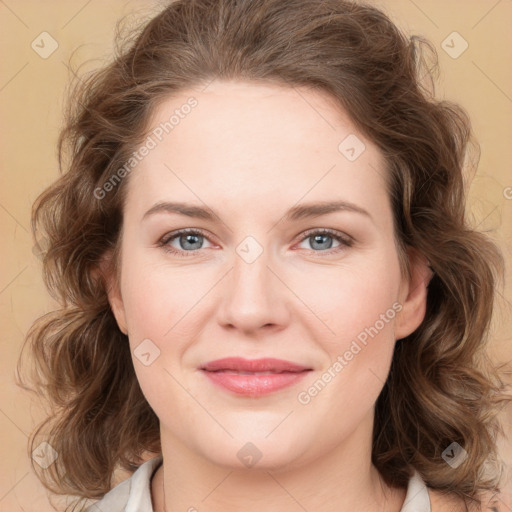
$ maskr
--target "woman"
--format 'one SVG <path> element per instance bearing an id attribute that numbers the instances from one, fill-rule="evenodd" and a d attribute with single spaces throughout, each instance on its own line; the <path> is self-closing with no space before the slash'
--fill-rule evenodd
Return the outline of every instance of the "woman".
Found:
<path id="1" fill-rule="evenodd" d="M 109 65 L 85 81 L 73 96 L 74 106 L 60 140 L 59 153 L 69 152 L 67 171 L 34 204 L 33 228 L 44 232 L 49 245 L 44 257 L 45 280 L 64 308 L 37 321 L 28 336 L 36 362 L 39 387 L 56 407 L 45 439 L 58 456 L 41 473 L 41 479 L 55 492 L 101 500 L 87 510 L 190 511 L 266 510 L 425 512 L 486 509 L 490 494 L 498 491 L 501 463 L 496 453 L 497 411 L 510 397 L 484 352 L 494 295 L 503 264 L 501 253 L 486 236 L 468 227 L 464 214 L 463 163 L 471 133 L 469 119 L 458 105 L 437 101 L 422 84 L 421 49 L 430 43 L 403 35 L 383 13 L 373 7 L 341 0 L 182 0 L 169 3 Z M 112 489 L 116 467 L 135 473 Z"/>

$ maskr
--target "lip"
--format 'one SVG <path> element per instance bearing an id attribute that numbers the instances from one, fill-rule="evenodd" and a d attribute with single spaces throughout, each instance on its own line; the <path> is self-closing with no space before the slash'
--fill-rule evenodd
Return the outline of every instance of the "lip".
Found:
<path id="1" fill-rule="evenodd" d="M 224 389 L 239 395 L 256 397 L 272 393 L 295 384 L 313 369 L 289 361 L 272 358 L 265 358 L 252 360 L 236 357 L 230 357 L 208 362 L 199 369 L 207 376 L 210 381 Z"/>
<path id="2" fill-rule="evenodd" d="M 229 370 L 241 372 L 270 372 L 274 373 L 285 372 L 299 372 L 312 369 L 286 360 L 271 358 L 263 358 L 250 360 L 239 357 L 228 357 L 221 359 L 211 361 L 202 366 L 201 370 L 212 371 L 218 371 Z"/>

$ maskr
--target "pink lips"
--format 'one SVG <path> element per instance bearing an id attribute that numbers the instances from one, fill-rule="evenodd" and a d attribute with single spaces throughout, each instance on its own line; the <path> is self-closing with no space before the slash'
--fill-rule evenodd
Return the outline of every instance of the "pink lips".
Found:
<path id="1" fill-rule="evenodd" d="M 230 357 L 209 362 L 200 369 L 213 383 L 239 395 L 252 396 L 258 396 L 268 394 L 292 385 L 305 376 L 312 369 L 284 360 L 269 358 L 251 360 L 235 357 Z"/>

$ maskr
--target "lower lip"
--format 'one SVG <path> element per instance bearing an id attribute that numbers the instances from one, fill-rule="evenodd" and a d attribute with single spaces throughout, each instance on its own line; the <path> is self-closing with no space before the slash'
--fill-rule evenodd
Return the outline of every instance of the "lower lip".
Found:
<path id="1" fill-rule="evenodd" d="M 233 373 L 215 372 L 211 372 L 203 370 L 202 372 L 215 384 L 238 395 L 249 396 L 260 396 L 268 394 L 290 386 L 301 380 L 309 371 L 295 372 L 289 372 L 270 374 L 262 374 L 244 375 Z"/>

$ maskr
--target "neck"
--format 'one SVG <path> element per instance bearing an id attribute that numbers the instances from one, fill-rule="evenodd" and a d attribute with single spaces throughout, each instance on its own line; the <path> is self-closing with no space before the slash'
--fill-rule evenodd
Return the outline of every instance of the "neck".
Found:
<path id="1" fill-rule="evenodd" d="M 306 454 L 287 464 L 268 466 L 259 463 L 251 468 L 242 468 L 234 463 L 232 467 L 221 467 L 205 457 L 188 449 L 162 427 L 161 431 L 163 462 L 152 481 L 152 492 L 155 512 L 197 511 L 206 512 L 233 512 L 241 510 L 248 512 L 292 512 L 300 509 L 321 512 L 338 512 L 342 511 L 361 512 L 369 510 L 384 512 L 399 512 L 405 499 L 406 490 L 388 488 L 371 462 L 371 430 L 361 425 L 340 445 L 326 448 L 322 455 L 314 459 L 308 458 Z"/>

